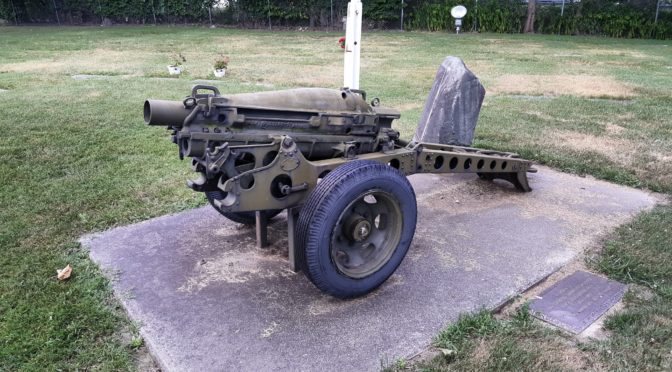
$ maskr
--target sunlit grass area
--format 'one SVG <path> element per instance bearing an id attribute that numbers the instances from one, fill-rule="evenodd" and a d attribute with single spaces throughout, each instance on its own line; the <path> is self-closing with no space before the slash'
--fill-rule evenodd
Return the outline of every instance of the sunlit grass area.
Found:
<path id="1" fill-rule="evenodd" d="M 342 82 L 342 52 L 337 43 L 340 33 L 304 32 L 273 32 L 174 27 L 68 28 L 0 28 L 0 265 L 0 370 L 79 369 L 123 370 L 136 368 L 137 345 L 135 326 L 130 324 L 109 291 L 107 282 L 76 241 L 80 235 L 202 205 L 202 197 L 183 186 L 190 174 L 187 163 L 179 161 L 164 129 L 143 125 L 141 107 L 145 98 L 179 99 L 187 95 L 193 84 L 212 79 L 212 63 L 221 52 L 232 58 L 225 79 L 212 81 L 224 94 L 306 86 L 339 88 Z M 377 32 L 364 34 L 362 49 L 362 87 L 372 97 L 403 112 L 397 127 L 406 139 L 412 136 L 437 69 L 445 55 L 459 56 L 480 77 L 488 92 L 476 135 L 475 146 L 518 152 L 526 157 L 565 171 L 591 175 L 619 183 L 672 194 L 672 45 L 668 41 L 622 40 L 599 38 L 513 35 Z M 594 267 L 613 277 L 653 288 L 654 301 L 633 300 L 626 307 L 626 314 L 609 323 L 616 335 L 613 346 L 581 347 L 601 357 L 599 366 L 629 369 L 665 367 L 672 356 L 671 274 L 672 210 L 662 207 L 625 228 L 605 250 L 604 260 Z M 655 317 L 664 331 L 656 336 L 655 356 L 645 358 L 636 348 L 654 338 L 636 325 Z M 498 335 L 545 340 L 546 334 L 524 330 L 467 335 L 475 340 Z M 186 56 L 185 71 L 179 78 L 169 77 L 166 68 L 176 51 Z M 54 271 L 69 263 L 74 267 L 73 278 L 66 282 L 57 282 Z M 507 348 L 464 348 L 506 354 L 522 341 Z M 457 366 L 497 368 L 507 365 L 460 362 Z M 606 350 L 630 350 L 616 360 Z M 426 368 L 454 368 L 449 360 Z"/>

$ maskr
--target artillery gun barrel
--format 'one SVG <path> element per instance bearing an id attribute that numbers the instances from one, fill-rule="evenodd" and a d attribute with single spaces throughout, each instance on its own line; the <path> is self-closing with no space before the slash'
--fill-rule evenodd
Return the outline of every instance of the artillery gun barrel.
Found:
<path id="1" fill-rule="evenodd" d="M 145 101 L 144 106 L 144 120 L 147 125 L 156 126 L 175 126 L 179 127 L 183 126 L 184 121 L 191 111 L 184 106 L 183 102 L 179 101 L 161 100 L 150 99 Z"/>
<path id="2" fill-rule="evenodd" d="M 286 208 L 288 212 L 288 254 L 292 271 L 303 270 L 320 289 L 341 298 L 355 297 L 375 289 L 392 274 L 406 254 L 414 234 L 417 214 L 413 187 L 403 176 L 418 173 L 475 173 L 485 180 L 504 179 L 522 191 L 530 191 L 526 173 L 535 171 L 530 162 L 519 158 L 516 154 L 466 147 L 401 140 L 391 123 L 400 117 L 399 111 L 379 106 L 378 98 L 367 104 L 364 91 L 347 89 L 302 88 L 271 92 L 245 93 L 222 96 L 215 86 L 196 85 L 183 101 L 147 100 L 144 105 L 144 120 L 149 125 L 165 126 L 172 131 L 171 140 L 178 146 L 180 158 L 190 157 L 192 170 L 198 173 L 198 177 L 187 182 L 188 187 L 205 194 L 211 205 L 226 218 L 239 223 L 256 224 L 258 247 L 266 245 L 267 220 Z M 424 127 L 438 131 L 446 129 L 443 122 L 435 121 Z"/>

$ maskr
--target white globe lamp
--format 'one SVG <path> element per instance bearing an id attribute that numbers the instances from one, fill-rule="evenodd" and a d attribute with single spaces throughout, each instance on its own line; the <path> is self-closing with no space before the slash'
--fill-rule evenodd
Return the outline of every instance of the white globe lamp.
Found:
<path id="1" fill-rule="evenodd" d="M 459 33 L 460 29 L 462 25 L 462 19 L 467 13 L 467 8 L 461 5 L 457 5 L 451 9 L 451 16 L 455 19 L 456 33 L 460 34 Z"/>

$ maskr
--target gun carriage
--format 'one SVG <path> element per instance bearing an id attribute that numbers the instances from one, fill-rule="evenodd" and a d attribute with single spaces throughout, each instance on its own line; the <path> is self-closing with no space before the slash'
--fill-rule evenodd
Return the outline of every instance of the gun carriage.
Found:
<path id="1" fill-rule="evenodd" d="M 399 111 L 382 107 L 377 97 L 367 104 L 365 91 L 346 89 L 305 88 L 268 92 L 237 94 L 222 96 L 215 86 L 196 85 L 183 101 L 148 100 L 144 103 L 144 119 L 147 124 L 165 126 L 172 131 L 172 141 L 178 145 L 180 158 L 189 157 L 197 178 L 187 182 L 188 187 L 204 194 L 211 205 L 226 218 L 239 223 L 256 224 L 258 245 L 265 245 L 267 220 L 287 209 L 290 267 L 295 271 L 302 271 L 320 289 L 336 297 L 344 298 L 360 296 L 378 287 L 394 272 L 405 256 L 414 235 L 417 216 L 415 194 L 406 176 L 417 173 L 474 173 L 486 180 L 498 178 L 510 181 L 519 191 L 530 191 L 526 173 L 535 171 L 529 162 L 512 153 L 441 144 L 403 141 L 391 123 L 400 117 Z"/>

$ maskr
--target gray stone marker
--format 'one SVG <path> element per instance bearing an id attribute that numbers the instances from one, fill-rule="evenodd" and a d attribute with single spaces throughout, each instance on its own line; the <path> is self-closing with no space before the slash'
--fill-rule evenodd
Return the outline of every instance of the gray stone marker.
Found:
<path id="1" fill-rule="evenodd" d="M 467 146 L 471 145 L 480 110 L 485 94 L 485 89 L 475 75 L 468 69 L 460 58 L 450 56 L 445 58 L 438 70 L 432 88 L 428 97 L 414 137 L 415 141 Z"/>
<path id="2" fill-rule="evenodd" d="M 269 227 L 271 247 L 262 251 L 255 247 L 255 229 L 233 224 L 208 207 L 162 217 L 81 238 L 92 258 L 113 280 L 113 289 L 132 318 L 140 324 L 142 337 L 164 371 L 279 370 L 306 371 L 379 371 L 381 361 L 411 356 L 429 345 L 433 337 L 462 313 L 496 307 L 561 267 L 591 243 L 638 211 L 656 204 L 655 195 L 586 178 L 567 175 L 541 167 L 539 173 L 530 175 L 532 193 L 517 193 L 509 184 L 481 181 L 474 175 L 417 175 L 409 177 L 417 193 L 419 215 L 416 235 L 405 260 L 383 287 L 367 296 L 345 302 L 320 293 L 303 275 L 288 270 L 285 222 L 280 215 Z"/>
<path id="3" fill-rule="evenodd" d="M 578 271 L 562 279 L 547 289 L 529 306 L 535 316 L 549 323 L 577 334 L 581 332 L 594 322 L 621 299 L 627 288 L 625 284 L 603 278 L 594 274 L 582 271 Z"/>

